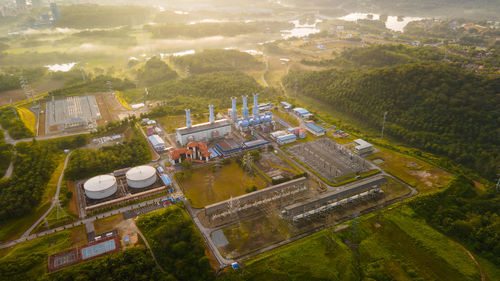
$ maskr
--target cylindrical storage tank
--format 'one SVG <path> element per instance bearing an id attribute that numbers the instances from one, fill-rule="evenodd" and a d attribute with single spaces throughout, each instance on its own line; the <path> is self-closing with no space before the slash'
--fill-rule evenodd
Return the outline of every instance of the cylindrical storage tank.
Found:
<path id="1" fill-rule="evenodd" d="M 84 190 L 87 197 L 91 199 L 102 199 L 110 196 L 114 194 L 117 190 L 117 185 L 116 178 L 111 175 L 101 175 L 88 179 L 84 184 Z"/>
<path id="2" fill-rule="evenodd" d="M 157 178 L 156 171 L 153 167 L 149 166 L 140 166 L 130 169 L 126 174 L 126 180 L 129 187 L 134 188 L 144 188 L 150 186 L 156 182 Z"/>
<path id="3" fill-rule="evenodd" d="M 300 129 L 299 134 L 299 138 L 306 138 L 306 130 L 302 129 Z"/>
<path id="4" fill-rule="evenodd" d="M 294 134 L 298 137 L 299 136 L 300 128 L 301 127 L 296 127 L 294 131 Z"/>

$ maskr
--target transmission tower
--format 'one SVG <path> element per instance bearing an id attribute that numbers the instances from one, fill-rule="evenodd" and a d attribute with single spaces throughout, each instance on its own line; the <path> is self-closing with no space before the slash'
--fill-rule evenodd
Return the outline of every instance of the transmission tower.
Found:
<path id="1" fill-rule="evenodd" d="M 15 117 L 16 117 L 17 120 L 19 118 L 16 110 L 15 109 L 14 105 L 13 104 L 12 99 L 10 99 L 10 105 Z"/>
<path id="2" fill-rule="evenodd" d="M 384 114 L 383 119 L 383 123 L 381 133 L 381 139 L 383 139 L 385 126 L 387 113 L 389 112 L 385 111 Z"/>
<path id="3" fill-rule="evenodd" d="M 496 191 L 497 193 L 500 189 L 500 178 L 499 178 L 496 185 Z"/>

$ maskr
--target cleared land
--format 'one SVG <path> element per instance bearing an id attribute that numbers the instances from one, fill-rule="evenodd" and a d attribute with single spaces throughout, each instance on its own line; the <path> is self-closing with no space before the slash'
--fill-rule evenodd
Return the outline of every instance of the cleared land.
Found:
<path id="1" fill-rule="evenodd" d="M 389 173 L 418 189 L 419 192 L 428 192 L 443 187 L 450 182 L 453 177 L 453 175 L 445 171 L 419 159 L 400 153 L 383 148 L 379 148 L 379 152 L 367 156 L 367 158 Z"/>
<path id="2" fill-rule="evenodd" d="M 186 196 L 190 201 L 194 208 L 198 208 L 244 194 L 246 190 L 255 186 L 259 189 L 266 187 L 266 182 L 258 176 L 247 173 L 235 162 L 231 162 L 218 168 L 214 165 L 207 165 L 197 169 L 183 176 L 175 175 L 180 182 Z"/>
<path id="3" fill-rule="evenodd" d="M 36 118 L 33 112 L 28 109 L 28 108 L 23 107 L 20 107 L 16 108 L 21 119 L 24 123 L 27 128 L 33 133 L 37 133 L 35 132 L 36 122 Z"/>

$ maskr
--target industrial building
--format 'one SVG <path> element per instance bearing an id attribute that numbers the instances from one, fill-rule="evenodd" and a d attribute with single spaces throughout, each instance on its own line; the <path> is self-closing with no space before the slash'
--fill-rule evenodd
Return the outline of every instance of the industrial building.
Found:
<path id="1" fill-rule="evenodd" d="M 191 120 L 190 111 L 188 108 L 186 111 L 186 126 L 176 130 L 176 139 L 179 144 L 183 146 L 190 142 L 206 142 L 226 135 L 231 134 L 231 124 L 229 120 L 225 119 L 215 120 L 213 109 L 213 105 L 209 106 L 210 113 L 209 122 L 200 124 L 192 125 Z"/>
<path id="2" fill-rule="evenodd" d="M 305 119 L 309 119 L 312 115 L 309 111 L 303 108 L 297 107 L 293 109 L 293 113 L 300 117 Z"/>
<path id="3" fill-rule="evenodd" d="M 168 152 L 169 158 L 169 162 L 173 165 L 181 163 L 183 161 L 195 161 L 208 162 L 211 156 L 211 153 L 208 148 L 206 143 L 202 142 L 189 142 L 186 147 L 178 149 L 171 148 Z"/>
<path id="4" fill-rule="evenodd" d="M 101 115 L 96 100 L 94 96 L 73 96 L 62 99 L 55 100 L 53 97 L 51 101 L 46 103 L 46 133 L 50 133 L 50 131 L 81 129 L 86 129 L 92 127 L 96 121 L 101 119 Z"/>
<path id="5" fill-rule="evenodd" d="M 354 148 L 356 153 L 361 154 L 369 153 L 373 151 L 373 145 L 367 142 L 362 139 L 357 139 L 355 140 L 354 141 L 355 146 Z"/>
<path id="6" fill-rule="evenodd" d="M 325 134 L 325 129 L 322 127 L 312 122 L 307 122 L 305 125 L 307 130 L 312 134 L 316 136 L 321 136 Z"/>
<path id="7" fill-rule="evenodd" d="M 148 136 L 148 139 L 154 148 L 157 152 L 161 152 L 165 150 L 165 141 L 159 136 L 155 134 Z"/>
<path id="8" fill-rule="evenodd" d="M 87 197 L 91 199 L 101 199 L 109 197 L 116 193 L 117 189 L 117 182 L 115 177 L 111 175 L 101 175 L 88 179 L 84 184 L 84 190 Z"/>
<path id="9" fill-rule="evenodd" d="M 157 181 L 156 169 L 150 166 L 140 166 L 129 169 L 126 173 L 126 177 L 127 185 L 131 188 L 144 188 L 152 185 Z"/>
<path id="10" fill-rule="evenodd" d="M 283 101 L 279 103 L 283 106 L 283 109 L 288 111 L 291 110 L 292 106 L 290 103 Z"/>

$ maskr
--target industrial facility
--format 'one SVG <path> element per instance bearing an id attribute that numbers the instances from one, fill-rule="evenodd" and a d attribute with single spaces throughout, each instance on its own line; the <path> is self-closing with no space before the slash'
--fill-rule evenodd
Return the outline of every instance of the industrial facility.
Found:
<path id="1" fill-rule="evenodd" d="M 127 185 L 131 188 L 145 188 L 152 185 L 156 182 L 157 178 L 156 171 L 154 167 L 148 166 L 140 166 L 129 169 L 126 173 L 126 179 Z"/>
<path id="2" fill-rule="evenodd" d="M 183 161 L 193 161 L 206 162 L 211 158 L 211 153 L 208 148 L 206 143 L 202 142 L 189 142 L 186 147 L 177 149 L 171 147 L 168 152 L 169 158 L 169 162 L 173 165 L 181 163 Z"/>
<path id="3" fill-rule="evenodd" d="M 88 129 L 97 127 L 95 122 L 101 119 L 101 115 L 96 100 L 94 96 L 71 96 L 64 99 L 55 100 L 53 96 L 52 101 L 46 103 L 46 133 L 48 133 L 63 130 Z"/>
<path id="4" fill-rule="evenodd" d="M 85 182 L 84 186 L 84 190 L 87 197 L 91 199 L 101 199 L 109 197 L 116 193 L 117 189 L 117 183 L 116 178 L 112 175 L 100 175 L 89 179 Z"/>
<path id="5" fill-rule="evenodd" d="M 200 124 L 192 125 L 190 113 L 190 109 L 186 109 L 186 126 L 176 130 L 176 139 L 179 144 L 183 146 L 190 142 L 207 142 L 217 138 L 222 137 L 226 135 L 231 134 L 231 124 L 229 120 L 225 119 L 215 120 L 213 105 L 209 105 L 209 122 Z"/>
<path id="6" fill-rule="evenodd" d="M 355 146 L 354 148 L 356 153 L 362 155 L 360 154 L 364 154 L 369 153 L 373 151 L 373 145 L 367 142 L 362 139 L 357 139 L 355 140 L 354 141 Z"/>

